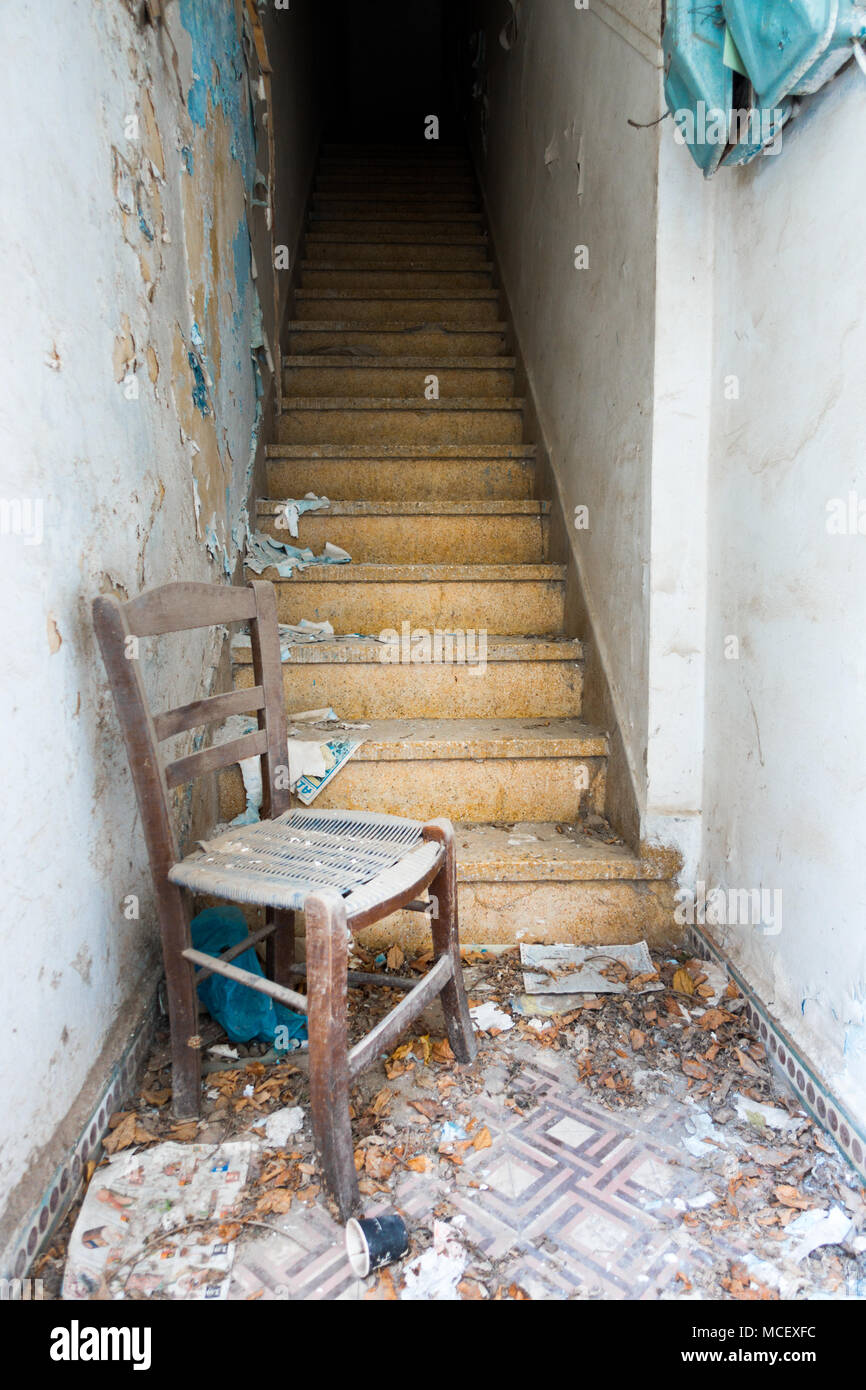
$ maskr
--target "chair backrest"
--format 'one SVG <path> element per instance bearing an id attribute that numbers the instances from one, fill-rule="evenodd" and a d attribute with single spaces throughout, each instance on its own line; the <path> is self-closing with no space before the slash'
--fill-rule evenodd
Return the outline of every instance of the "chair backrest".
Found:
<path id="1" fill-rule="evenodd" d="M 175 582 L 148 591 L 125 603 L 113 596 L 98 596 L 93 603 L 94 625 L 122 727 L 153 872 L 159 886 L 179 854 L 170 813 L 169 790 L 215 770 L 258 755 L 261 759 L 263 794 L 262 817 L 277 816 L 290 809 L 287 737 L 275 588 L 270 582 L 257 580 L 244 587 Z M 254 677 L 253 688 L 213 696 L 153 716 L 141 676 L 137 639 L 248 620 L 251 634 Z M 159 744 L 180 733 L 242 713 L 257 714 L 258 729 L 236 740 L 201 750 L 163 765 Z"/>

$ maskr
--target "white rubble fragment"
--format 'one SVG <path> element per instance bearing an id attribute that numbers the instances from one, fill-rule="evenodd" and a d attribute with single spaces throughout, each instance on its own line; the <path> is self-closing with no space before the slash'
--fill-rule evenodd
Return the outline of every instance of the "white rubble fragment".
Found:
<path id="1" fill-rule="evenodd" d="M 770 1128 L 784 1132 L 792 1132 L 797 1130 L 803 1122 L 802 1118 L 789 1115 L 787 1111 L 775 1106 L 753 1100 L 741 1094 L 736 1094 L 732 1099 L 739 1118 L 757 1129 Z"/>
<path id="2" fill-rule="evenodd" d="M 470 1013 L 477 1028 L 481 1031 L 488 1032 L 494 1028 L 502 1032 L 507 1031 L 514 1027 L 513 1020 L 493 1002 L 489 1001 L 483 1004 L 472 1007 Z"/>
<path id="3" fill-rule="evenodd" d="M 452 1227 L 446 1223 L 436 1221 L 433 1228 L 434 1245 L 406 1267 L 401 1299 L 407 1301 L 459 1301 L 458 1286 L 468 1262 L 467 1252 L 456 1238 Z"/>
<path id="4" fill-rule="evenodd" d="M 284 1148 L 290 1137 L 301 1132 L 303 1128 L 305 1116 L 302 1107 L 282 1108 L 252 1127 L 257 1129 L 264 1125 L 265 1140 L 269 1147 L 279 1149 Z"/>
<path id="5" fill-rule="evenodd" d="M 802 1213 L 786 1226 L 786 1239 L 782 1248 L 785 1255 L 794 1262 L 802 1261 L 815 1250 L 823 1246 L 839 1245 L 846 1241 L 854 1225 L 852 1219 L 837 1205 L 828 1210 L 814 1209 Z"/>

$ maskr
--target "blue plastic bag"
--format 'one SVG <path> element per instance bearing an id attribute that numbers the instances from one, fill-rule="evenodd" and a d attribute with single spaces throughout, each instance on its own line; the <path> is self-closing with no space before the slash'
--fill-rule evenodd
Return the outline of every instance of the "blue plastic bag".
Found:
<path id="1" fill-rule="evenodd" d="M 213 974 L 199 984 L 197 990 L 200 999 L 210 1014 L 224 1029 L 231 1041 L 241 1043 L 256 1041 L 274 1043 L 277 1039 L 277 1029 L 283 1030 L 279 1041 L 294 1039 L 302 1040 L 307 1038 L 307 1021 L 305 1016 L 293 1012 L 268 997 L 224 976 Z M 244 940 L 250 934 L 242 909 L 231 906 L 205 909 L 192 920 L 191 927 L 193 948 L 212 955 L 217 955 Z M 233 960 L 234 965 L 260 977 L 265 978 L 255 949 L 251 947 Z"/>

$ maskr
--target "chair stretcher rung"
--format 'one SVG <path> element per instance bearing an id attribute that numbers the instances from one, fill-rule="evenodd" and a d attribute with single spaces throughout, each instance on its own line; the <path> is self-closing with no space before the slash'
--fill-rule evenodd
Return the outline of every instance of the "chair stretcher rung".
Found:
<path id="1" fill-rule="evenodd" d="M 416 988 L 419 980 L 402 977 L 393 977 L 381 974 L 347 971 L 347 979 L 349 987 L 372 987 L 391 988 L 408 992 Z M 290 973 L 300 977 L 307 977 L 307 965 L 297 964 L 291 967 Z"/>
<path id="2" fill-rule="evenodd" d="M 261 941 L 266 939 L 278 929 L 276 923 L 269 923 L 268 925 L 248 936 L 241 942 L 222 953 L 219 959 L 225 963 L 230 962 L 247 950 L 254 947 Z M 214 972 L 212 968 L 204 968 L 196 975 L 196 982 L 201 983 Z"/>
<path id="3" fill-rule="evenodd" d="M 453 977 L 454 968 L 451 956 L 443 955 L 433 966 L 419 984 L 368 1034 L 349 1053 L 349 1075 L 352 1080 L 395 1042 L 413 1019 L 437 996 Z"/>
<path id="4" fill-rule="evenodd" d="M 222 961 L 217 958 L 190 948 L 182 952 L 184 958 L 195 964 L 203 966 L 213 973 L 222 975 L 270 997 L 289 1008 L 304 1014 L 308 1013 L 308 1002 L 306 997 L 266 979 Z"/>

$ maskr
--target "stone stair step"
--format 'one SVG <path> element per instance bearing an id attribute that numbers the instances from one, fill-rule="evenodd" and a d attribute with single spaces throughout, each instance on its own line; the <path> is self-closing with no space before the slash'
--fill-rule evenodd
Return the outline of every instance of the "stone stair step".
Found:
<path id="1" fill-rule="evenodd" d="M 300 516 L 296 544 L 320 553 L 328 540 L 346 550 L 354 563 L 371 564 L 506 564 L 543 563 L 547 557 L 547 526 L 550 504 L 534 500 L 443 502 L 332 501 L 326 510 Z M 290 539 L 284 520 L 284 508 L 278 500 L 259 500 L 257 507 L 258 529 L 281 540 Z"/>
<path id="2" fill-rule="evenodd" d="M 459 719 L 572 719 L 580 716 L 582 693 L 582 648 L 580 642 L 490 636 L 482 631 L 465 630 L 450 642 L 440 634 L 441 648 L 435 647 L 433 628 L 424 629 L 408 622 L 374 630 L 376 637 L 390 631 L 401 640 L 396 648 L 377 642 L 328 642 L 292 647 L 282 669 L 288 711 L 293 712 L 330 707 L 346 720 Z M 253 670 L 248 653 L 240 655 L 235 664 L 235 686 L 247 689 L 253 682 Z M 311 615 L 303 600 L 297 606 L 295 621 Z M 426 636 L 427 652 L 422 652 L 419 644 Z"/>
<path id="3" fill-rule="evenodd" d="M 409 159 L 434 163 L 450 159 L 466 160 L 468 156 L 466 146 L 419 138 L 414 142 L 370 141 L 358 144 L 349 144 L 341 142 L 329 142 L 324 144 L 320 153 L 322 159 L 346 158 L 363 162 L 379 159 Z"/>
<path id="4" fill-rule="evenodd" d="M 415 326 L 410 323 L 348 324 L 337 322 L 293 321 L 286 326 L 286 346 L 293 356 L 320 355 L 325 361 L 347 355 L 358 362 L 389 356 L 416 356 L 427 353 L 432 357 L 491 357 L 506 353 L 507 331 L 505 324 L 448 324 L 444 322 Z"/>
<path id="5" fill-rule="evenodd" d="M 499 292 L 494 289 L 464 292 L 457 296 L 432 290 L 421 295 L 411 296 L 399 291 L 383 291 L 367 294 L 335 289 L 301 289 L 295 292 L 295 320 L 305 323 L 316 320 L 353 326 L 368 324 L 447 325 L 480 324 L 489 327 L 499 324 Z"/>
<path id="6" fill-rule="evenodd" d="M 369 810 L 425 821 L 440 816 L 474 821 L 575 820 L 579 815 L 603 810 L 608 736 L 575 720 L 405 720 L 372 721 L 369 728 L 356 734 L 367 741 L 316 799 L 316 807 Z M 239 767 L 223 771 L 219 778 L 220 818 L 229 821 L 245 810 L 245 795 Z M 289 737 L 316 741 L 328 738 L 327 728 L 289 724 Z"/>
<path id="7" fill-rule="evenodd" d="M 311 621 L 331 621 L 337 633 L 379 634 L 384 629 L 400 629 L 404 621 L 418 628 L 464 631 L 511 632 L 519 636 L 556 636 L 563 631 L 565 566 L 553 564 L 525 565 L 374 565 L 314 565 L 286 580 L 270 570 L 263 575 L 276 583 L 280 621 L 290 623 L 305 618 Z"/>
<path id="8" fill-rule="evenodd" d="M 373 209 L 382 209 L 387 216 L 400 216 L 404 210 L 416 215 L 430 209 L 447 214 L 457 212 L 480 213 L 480 198 L 476 187 L 472 185 L 460 190 L 447 190 L 443 192 L 429 185 L 408 189 L 395 182 L 389 187 L 369 187 L 364 184 L 348 189 L 315 189 L 312 196 L 312 207 L 314 212 L 330 214 L 338 209 L 365 213 Z"/>
<path id="9" fill-rule="evenodd" d="M 308 493 L 337 498 L 349 495 L 360 500 L 435 500 L 474 501 L 480 499 L 532 499 L 535 483 L 535 446 L 388 446 L 328 445 L 324 446 L 272 445 L 267 448 L 267 485 L 269 497 L 302 498 Z"/>
<path id="10" fill-rule="evenodd" d="M 467 200 L 476 203 L 479 195 L 477 182 L 471 174 L 451 170 L 406 168 L 392 171 L 381 169 L 368 172 L 345 170 L 318 174 L 314 186 L 314 198 L 324 197 L 413 200 L 417 197 L 428 200 L 435 195 L 448 199 Z"/>
<path id="11" fill-rule="evenodd" d="M 286 395 L 309 397 L 332 395 L 339 397 L 368 396 L 379 398 L 401 398 L 424 397 L 430 374 L 437 376 L 441 399 L 452 398 L 513 397 L 515 366 L 515 359 L 510 357 L 432 359 L 428 357 L 389 356 L 377 358 L 299 356 L 283 358 L 283 388 Z"/>
<path id="12" fill-rule="evenodd" d="M 376 264 L 365 266 L 361 263 L 345 264 L 304 260 L 301 264 L 301 284 L 303 288 L 341 290 L 357 295 L 378 294 L 383 290 L 399 292 L 405 295 L 423 297 L 432 292 L 444 295 L 455 296 L 487 289 L 492 286 L 493 274 L 492 264 L 486 263 L 477 268 L 447 269 L 437 266 L 408 266 L 397 268 Z"/>
<path id="13" fill-rule="evenodd" d="M 335 233 L 328 234 L 308 233 L 305 240 L 305 257 L 307 262 L 353 265 L 379 263 L 393 267 L 409 265 L 447 269 L 454 267 L 478 268 L 487 265 L 489 254 L 489 241 L 482 235 L 426 237 L 420 240 L 405 236 L 399 237 L 392 232 L 375 240 L 367 233 L 361 237 Z"/>
<path id="14" fill-rule="evenodd" d="M 456 839 L 460 933 L 463 944 L 561 943 L 566 944 L 624 944 L 646 939 L 651 945 L 666 945 L 676 938 L 673 924 L 674 886 L 664 869 L 640 859 L 621 843 L 610 844 L 568 825 L 559 834 L 556 824 L 532 822 L 507 826 L 487 824 L 458 825 Z M 408 951 L 429 945 L 429 929 L 417 914 L 401 913 L 390 917 L 361 935 L 365 945 L 398 944 Z"/>
<path id="15" fill-rule="evenodd" d="M 549 504 L 531 500 L 499 501 L 475 501 L 459 503 L 366 501 L 348 503 L 334 502 L 321 513 L 305 513 L 300 519 L 297 543 L 319 554 L 328 540 L 346 550 L 355 564 L 434 564 L 438 565 L 505 564 L 542 564 L 547 558 L 547 524 Z M 264 500 L 257 504 L 258 529 L 281 540 L 291 539 L 282 521 L 283 509 L 279 501 Z"/>
<path id="16" fill-rule="evenodd" d="M 278 428 L 278 440 L 287 443 L 377 443 L 438 444 L 442 443 L 501 444 L 519 443 L 522 437 L 524 401 L 517 398 L 452 398 L 446 401 L 427 401 L 423 399 L 345 398 L 323 396 L 318 398 L 294 397 L 284 401 Z"/>
<path id="17" fill-rule="evenodd" d="M 310 217 L 307 227 L 307 238 L 355 238 L 358 246 L 373 239 L 377 242 L 391 238 L 397 244 L 404 242 L 413 243 L 420 239 L 427 245 L 482 239 L 489 257 L 489 241 L 485 234 L 481 214 L 437 215 L 432 212 L 412 218 L 368 215 L 355 217 L 331 216 Z"/>
<path id="18" fill-rule="evenodd" d="M 367 172 L 372 176 L 380 173 L 398 175 L 402 172 L 437 177 L 452 174 L 474 177 L 473 165 L 468 158 L 455 157 L 427 159 L 405 156 L 385 157 L 363 161 L 348 157 L 325 157 L 320 160 L 318 170 L 321 175 L 337 175 L 345 173 L 363 178 Z"/>
<path id="19" fill-rule="evenodd" d="M 387 198 L 383 196 L 367 199 L 359 196 L 338 198 L 318 195 L 313 201 L 313 219 L 342 219 L 398 222 L 404 225 L 426 225 L 429 219 L 437 222 L 470 221 L 474 229 L 480 229 L 483 215 L 475 200 L 455 198 L 439 199 L 431 196 L 427 201 L 420 198 Z"/>

